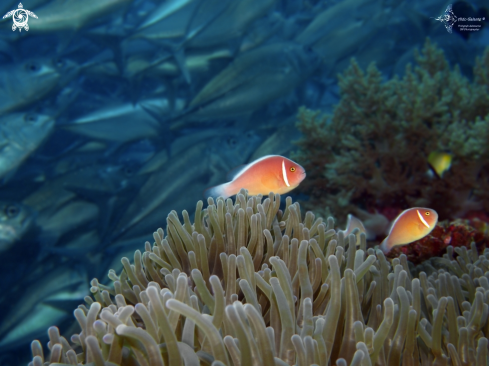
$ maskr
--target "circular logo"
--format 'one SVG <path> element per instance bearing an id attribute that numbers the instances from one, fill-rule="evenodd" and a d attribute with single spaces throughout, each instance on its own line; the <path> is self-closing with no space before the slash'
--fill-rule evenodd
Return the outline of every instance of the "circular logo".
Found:
<path id="1" fill-rule="evenodd" d="M 22 28 L 26 26 L 28 21 L 28 14 L 26 11 L 26 10 L 19 8 L 20 9 L 16 9 L 13 15 L 13 21 L 16 26 L 20 28 Z"/>

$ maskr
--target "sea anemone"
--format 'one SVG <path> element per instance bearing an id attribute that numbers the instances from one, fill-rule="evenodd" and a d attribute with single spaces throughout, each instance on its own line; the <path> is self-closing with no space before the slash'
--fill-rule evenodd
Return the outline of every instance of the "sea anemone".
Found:
<path id="1" fill-rule="evenodd" d="M 71 345 L 54 326 L 49 329 L 49 356 L 45 358 L 40 342 L 32 341 L 33 365 L 137 365 L 144 366 L 215 365 L 300 365 L 486 365 L 488 355 L 489 249 L 479 256 L 475 250 L 462 248 L 457 260 L 447 255 L 423 271 L 410 270 L 406 255 L 388 261 L 381 251 L 368 247 L 363 233 L 358 248 L 355 234 L 344 237 L 343 233 L 335 231 L 332 217 L 324 221 L 308 211 L 303 216 L 300 206 L 287 197 L 285 211 L 280 210 L 280 196 L 271 192 L 268 198 L 247 196 L 242 190 L 234 202 L 230 199 L 209 199 L 205 210 L 202 201 L 197 202 L 193 225 L 187 212 L 183 211 L 183 224 L 174 210 L 168 215 L 166 231 L 160 228 L 154 234 L 154 243 L 145 242 L 145 252 L 135 251 L 133 264 L 126 258 L 122 258 L 123 272 L 108 271 L 112 286 L 105 286 L 95 279 L 91 283 L 92 296 L 73 313 L 82 331 L 71 336 Z"/>

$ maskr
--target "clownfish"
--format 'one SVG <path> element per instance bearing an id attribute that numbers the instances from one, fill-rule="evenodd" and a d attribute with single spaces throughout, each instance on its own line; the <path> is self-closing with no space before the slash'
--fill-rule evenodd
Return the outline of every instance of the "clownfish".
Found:
<path id="1" fill-rule="evenodd" d="M 432 231 L 436 225 L 438 220 L 438 215 L 436 211 L 428 208 L 415 207 L 403 211 L 394 221 L 387 237 L 383 241 L 380 246 L 380 248 L 384 253 L 388 253 L 393 247 L 408 244 L 424 237 Z"/>
<path id="2" fill-rule="evenodd" d="M 284 194 L 294 189 L 303 181 L 306 176 L 304 168 L 295 162 L 287 158 L 277 155 L 269 155 L 261 158 L 247 165 L 234 176 L 231 182 L 226 183 L 207 189 L 204 193 L 205 197 L 216 197 L 220 196 L 226 198 L 237 194 L 243 188 L 247 190 L 249 195 L 268 194 L 272 192 L 280 194 Z"/>

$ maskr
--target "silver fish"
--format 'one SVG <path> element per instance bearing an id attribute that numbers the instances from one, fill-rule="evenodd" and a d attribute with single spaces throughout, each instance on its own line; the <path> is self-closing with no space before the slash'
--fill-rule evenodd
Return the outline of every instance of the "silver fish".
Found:
<path id="1" fill-rule="evenodd" d="M 0 178 L 6 177 L 9 173 L 12 174 L 21 165 L 23 161 L 37 149 L 50 134 L 55 124 L 54 120 L 49 116 L 30 113 L 14 113 L 0 118 Z"/>
<path id="2" fill-rule="evenodd" d="M 152 10 L 145 20 L 139 27 L 140 30 L 165 20 L 172 15 L 184 9 L 188 12 L 192 13 L 191 12 L 192 9 L 189 9 L 191 5 L 195 5 L 199 2 L 196 0 L 170 0 L 163 2 L 153 10 Z"/>
<path id="3" fill-rule="evenodd" d="M 167 44 L 173 43 L 178 48 L 182 48 L 195 37 L 201 33 L 214 22 L 233 4 L 239 3 L 241 0 L 236 1 L 224 0 L 209 0 L 205 1 L 186 1 L 178 2 L 177 6 L 167 8 L 163 5 L 156 9 L 154 13 L 142 25 L 135 34 L 129 38 L 142 38 L 148 40 L 163 42 Z"/>
<path id="4" fill-rule="evenodd" d="M 325 63 L 325 67 L 329 72 L 333 72 L 333 68 L 343 60 L 347 61 L 352 57 L 373 38 L 381 31 L 388 20 L 388 11 L 382 11 L 365 21 L 361 20 L 356 22 L 351 22 L 328 35 L 315 44 L 312 48 L 322 57 Z"/>
<path id="5" fill-rule="evenodd" d="M 207 186 L 216 184 L 224 179 L 226 172 L 237 166 L 247 162 L 251 154 L 261 142 L 261 138 L 252 131 L 236 131 L 236 129 L 219 129 L 219 131 L 211 130 L 185 136 L 175 141 L 172 147 L 173 156 L 169 158 L 158 154 L 151 160 L 157 159 L 152 169 L 146 169 L 153 172 L 149 176 L 133 201 L 128 207 L 114 231 L 117 235 L 123 234 L 123 238 L 129 238 L 153 232 L 155 227 L 161 226 L 161 216 L 173 209 L 181 210 L 186 209 L 192 210 L 196 201 L 202 197 L 202 193 Z M 151 161 L 146 166 L 151 166 Z"/>
<path id="6" fill-rule="evenodd" d="M 42 230 L 38 237 L 44 252 L 48 252 L 53 248 L 60 238 L 74 230 L 80 230 L 88 226 L 97 228 L 101 234 L 106 231 L 108 225 L 114 214 L 118 216 L 118 209 L 134 196 L 144 180 L 144 176 L 137 176 L 134 171 L 130 171 L 131 166 L 127 166 L 123 164 L 115 165 L 94 164 L 83 168 L 72 171 L 47 181 L 37 190 L 24 199 L 23 203 L 34 209 L 38 214 L 36 222 Z"/>
<path id="7" fill-rule="evenodd" d="M 50 212 L 40 212 L 36 222 L 42 229 L 42 232 L 39 236 L 41 243 L 46 249 L 50 247 L 55 246 L 58 241 L 63 235 L 94 221 L 99 217 L 99 209 L 95 204 L 79 200 L 74 200 L 57 209 L 54 213 Z"/>
<path id="8" fill-rule="evenodd" d="M 32 226 L 35 215 L 32 209 L 27 206 L 18 203 L 8 202 L 0 202 L 0 252 L 6 251 L 19 241 L 30 228 Z"/>
<path id="9" fill-rule="evenodd" d="M 178 64 L 171 58 L 167 58 L 161 61 L 154 62 L 138 55 L 128 59 L 126 62 L 125 73 L 128 77 L 135 76 L 141 74 L 147 74 L 152 76 L 152 77 L 160 75 L 165 76 L 178 76 L 181 72 Z M 212 63 L 218 61 L 228 61 L 228 63 L 232 56 L 231 51 L 225 48 L 203 53 L 201 52 L 196 52 L 190 53 L 185 56 L 185 66 L 190 74 L 204 74 L 209 73 Z"/>
<path id="10" fill-rule="evenodd" d="M 35 22 L 29 23 L 30 28 L 37 33 L 49 33 L 61 31 L 76 31 L 86 27 L 91 24 L 99 22 L 106 17 L 117 11 L 123 11 L 134 0 L 108 0 L 104 1 L 94 0 L 83 1 L 83 7 L 78 0 L 54 0 L 39 8 L 35 12 L 38 17 Z"/>
<path id="11" fill-rule="evenodd" d="M 199 31 L 193 30 L 196 33 L 185 43 L 186 47 L 199 48 L 214 46 L 238 37 L 242 35 L 252 22 L 266 14 L 270 10 L 277 0 L 237 0 L 229 2 L 227 7 L 221 10 L 215 18 Z"/>
<path id="12" fill-rule="evenodd" d="M 59 81 L 61 76 L 58 69 L 52 63 L 50 60 L 30 60 L 22 63 L 3 66 L 0 73 L 0 115 L 13 110 L 21 108 L 41 99 L 47 95 L 55 88 Z"/>
<path id="13" fill-rule="evenodd" d="M 307 45 L 313 45 L 325 37 L 330 38 L 330 34 L 334 31 L 350 26 L 350 23 L 355 23 L 366 19 L 379 10 L 381 6 L 379 2 L 372 0 L 346 0 L 337 3 L 320 13 L 316 17 L 295 39 L 296 42 Z"/>
<path id="14" fill-rule="evenodd" d="M 159 43 L 164 47 L 170 49 L 179 68 L 188 83 L 191 83 L 191 76 L 185 64 L 185 52 L 193 48 L 204 48 L 220 46 L 243 35 L 252 22 L 266 14 L 277 0 L 205 0 L 207 1 L 188 2 L 182 3 L 182 7 L 177 5 L 174 9 L 179 11 L 164 11 L 165 16 L 164 20 L 154 23 L 153 19 L 143 24 L 151 23 L 153 25 L 139 31 L 129 38 L 142 38 Z"/>
<path id="15" fill-rule="evenodd" d="M 111 141 L 124 142 L 142 139 L 148 137 L 157 137 L 161 130 L 161 124 L 147 111 L 151 109 L 157 110 L 160 115 L 164 115 L 170 113 L 170 102 L 166 99 L 154 99 L 142 101 L 135 105 L 128 103 L 111 105 L 90 113 L 75 120 L 68 124 L 59 125 L 61 128 L 86 136 L 98 139 Z"/>
<path id="16" fill-rule="evenodd" d="M 280 31 L 281 37 L 287 26 L 287 21 L 279 12 L 274 12 L 266 17 L 260 19 L 253 23 L 247 30 L 243 40 L 240 47 L 240 52 L 244 52 L 250 50 L 259 46 L 276 34 Z M 286 36 L 285 39 L 289 39 Z"/>
<path id="17" fill-rule="evenodd" d="M 0 351 L 4 352 L 20 343 L 26 343 L 32 340 L 43 336 L 48 328 L 73 315 L 70 313 L 40 302 L 35 304 L 23 318 L 19 319 L 19 322 L 15 324 L 15 326 L 7 332 L 5 337 L 0 340 Z M 80 297 L 80 304 L 84 302 Z"/>
<path id="18" fill-rule="evenodd" d="M 185 37 L 186 31 L 194 13 L 199 6 L 199 1 L 196 0 L 184 1 L 177 1 L 181 4 L 173 6 L 173 8 L 166 6 L 171 4 L 166 2 L 154 10 L 134 33 L 129 37 L 127 41 L 140 38 L 153 41 L 160 41 L 180 43 Z M 176 3 L 174 0 L 172 3 Z"/>
<path id="19" fill-rule="evenodd" d="M 24 341 L 32 338 L 35 334 L 39 335 L 41 331 L 46 333 L 46 326 L 50 326 L 69 316 L 72 316 L 72 312 L 49 312 L 49 318 L 44 319 L 37 317 L 34 309 L 44 301 L 50 298 L 74 298 L 82 300 L 84 295 L 89 292 L 88 280 L 86 272 L 76 270 L 71 266 L 63 265 L 56 266 L 54 270 L 47 268 L 43 268 L 40 264 L 36 271 L 35 267 L 24 279 L 24 282 L 17 283 L 23 288 L 22 293 L 8 298 L 12 304 L 9 310 L 2 319 L 0 323 L 0 332 L 1 336 L 0 345 L 0 351 L 3 352 L 17 342 Z M 48 319 L 52 324 L 45 324 Z M 45 311 L 43 315 L 48 315 Z"/>
<path id="20" fill-rule="evenodd" d="M 188 113 L 182 119 L 193 120 L 205 120 L 219 118 L 227 118 L 245 115 L 249 114 L 277 98 L 289 92 L 313 73 L 320 64 L 320 60 L 314 52 L 300 45 L 292 43 L 277 43 L 258 48 L 239 56 L 227 67 L 207 84 L 190 103 Z M 185 125 L 185 121 L 175 122 L 172 128 L 179 128 Z"/>

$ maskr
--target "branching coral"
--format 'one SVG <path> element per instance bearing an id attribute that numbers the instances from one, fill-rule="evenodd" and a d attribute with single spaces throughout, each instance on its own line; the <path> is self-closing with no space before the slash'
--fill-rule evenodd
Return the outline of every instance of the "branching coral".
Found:
<path id="1" fill-rule="evenodd" d="M 323 116 L 319 113 L 302 108 L 298 115 L 298 126 L 304 136 L 298 143 L 300 150 L 292 157 L 304 166 L 309 175 L 299 188 L 312 196 L 314 204 L 306 207 L 316 209 L 327 206 L 335 216 L 344 217 L 354 211 L 355 205 L 365 205 L 369 208 L 426 206 L 436 209 L 443 219 L 467 208 L 466 201 L 472 194 L 489 211 L 489 105 L 489 48 L 477 62 L 474 71 L 474 82 L 470 81 L 460 73 L 458 67 L 450 68 L 441 51 L 427 39 L 422 53 L 416 56 L 417 66 L 413 69 L 409 65 L 402 79 L 394 78 L 383 83 L 382 74 L 372 63 L 364 73 L 353 59 L 350 66 L 340 77 L 339 81 L 342 97 L 332 116 Z M 427 157 L 429 153 L 437 150 L 450 150 L 454 156 L 452 167 L 441 179 L 431 177 L 427 174 L 428 168 Z"/>
<path id="2" fill-rule="evenodd" d="M 381 252 L 366 248 L 364 233 L 357 249 L 355 234 L 347 237 L 333 229 L 333 219 L 321 220 L 308 211 L 304 216 L 299 205 L 288 198 L 284 213 L 279 209 L 281 196 L 270 194 L 269 198 L 249 197 L 242 190 L 234 202 L 230 199 L 209 200 L 209 206 L 203 210 L 203 202 L 197 202 L 194 224 L 190 222 L 188 213 L 184 211 L 182 224 L 174 210 L 168 215 L 166 233 L 161 229 L 154 233 L 154 244 L 146 243 L 144 253 L 136 250 L 133 264 L 126 258 L 121 259 L 124 268 L 118 277 L 114 271 L 108 272 L 114 287 L 103 286 L 94 278 L 91 290 L 93 297 L 85 298 L 89 307 L 80 306 L 74 313 L 82 332 L 71 337 L 72 345 L 53 327 L 49 329 L 49 356 L 45 357 L 39 341 L 32 342 L 33 365 L 138 365 L 143 366 L 178 365 L 280 365 L 357 365 L 483 365 L 487 357 L 489 282 L 484 272 L 489 270 L 489 250 L 480 256 L 472 250 L 462 252 L 457 261 L 451 255 L 441 259 L 439 271 L 431 264 L 414 279 L 404 255 L 389 263 Z"/>

